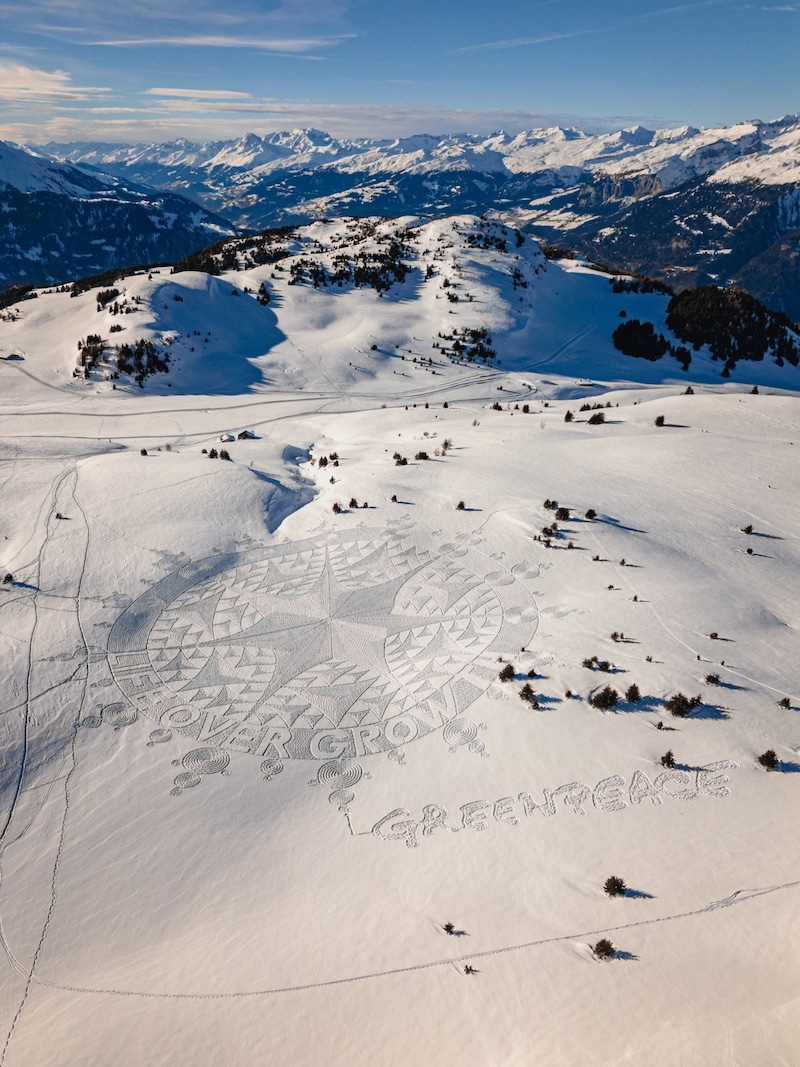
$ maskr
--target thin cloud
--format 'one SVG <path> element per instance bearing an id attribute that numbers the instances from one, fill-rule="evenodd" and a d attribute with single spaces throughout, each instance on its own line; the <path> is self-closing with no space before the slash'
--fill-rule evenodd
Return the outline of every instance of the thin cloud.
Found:
<path id="1" fill-rule="evenodd" d="M 91 99 L 96 96 L 111 93 L 111 89 L 107 87 L 79 86 L 72 84 L 70 73 L 59 70 L 51 72 L 0 60 L 0 99 L 20 104 L 31 102 L 83 101 Z"/>
<path id="2" fill-rule="evenodd" d="M 514 110 L 453 109 L 410 105 L 338 105 L 264 98 L 251 101 L 208 101 L 151 97 L 153 109 L 116 114 L 83 107 L 56 106 L 51 115 L 35 122 L 13 121 L 0 125 L 0 138 L 31 144 L 76 140 L 115 141 L 169 141 L 180 137 L 199 142 L 236 138 L 248 132 L 264 133 L 311 127 L 328 131 L 333 137 L 351 139 L 367 137 L 393 140 L 421 133 L 443 135 L 459 132 L 488 135 L 504 129 L 509 136 L 527 130 L 557 126 L 578 128 L 587 133 L 609 132 L 637 124 L 660 127 L 670 124 L 668 120 L 642 115 L 587 118 L 565 113 L 542 113 Z"/>
<path id="3" fill-rule="evenodd" d="M 627 24 L 652 18 L 682 14 L 689 11 L 730 3 L 730 0 L 698 0 L 696 2 L 674 5 L 654 11 L 644 12 L 631 16 L 622 23 Z"/>
<path id="4" fill-rule="evenodd" d="M 208 90 L 177 88 L 163 88 L 157 87 L 142 91 L 141 95 L 171 98 L 183 98 L 203 100 L 241 100 L 252 99 L 252 95 L 248 93 L 228 90 Z"/>
<path id="5" fill-rule="evenodd" d="M 207 35 L 187 35 L 185 36 L 137 38 L 127 38 L 85 41 L 81 42 L 86 45 L 110 47 L 162 46 L 219 48 L 242 48 L 255 49 L 280 54 L 304 53 L 316 49 L 325 49 L 337 46 L 356 35 L 343 35 L 327 37 L 301 38 L 255 38 L 251 36 Z"/>
<path id="6" fill-rule="evenodd" d="M 575 31 L 538 36 L 513 38 L 505 40 L 487 42 L 455 49 L 459 53 L 471 52 L 483 50 L 497 50 L 536 45 L 555 41 L 603 32 L 600 28 L 594 28 Z"/>

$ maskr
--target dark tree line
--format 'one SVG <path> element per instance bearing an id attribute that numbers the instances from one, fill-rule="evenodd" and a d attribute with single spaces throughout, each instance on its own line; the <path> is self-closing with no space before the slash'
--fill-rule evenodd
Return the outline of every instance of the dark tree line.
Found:
<path id="1" fill-rule="evenodd" d="M 657 333 L 650 322 L 641 322 L 637 319 L 629 319 L 620 324 L 612 335 L 615 347 L 627 355 L 655 362 L 668 353 L 680 361 L 686 371 L 691 361 L 691 352 L 684 346 L 674 346 L 661 333 Z"/>
<path id="2" fill-rule="evenodd" d="M 800 349 L 789 318 L 779 312 L 771 312 L 758 300 L 742 289 L 730 287 L 703 286 L 687 290 L 673 297 L 668 306 L 666 325 L 682 340 L 693 345 L 696 351 L 703 345 L 708 345 L 713 360 L 724 361 L 723 376 L 727 376 L 739 360 L 760 361 L 770 354 L 779 367 L 787 362 L 796 367 L 800 361 Z"/>

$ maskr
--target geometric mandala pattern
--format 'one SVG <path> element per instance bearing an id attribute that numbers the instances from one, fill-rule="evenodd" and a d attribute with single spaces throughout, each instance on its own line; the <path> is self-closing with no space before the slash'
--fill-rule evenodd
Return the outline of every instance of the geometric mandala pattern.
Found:
<path id="1" fill-rule="evenodd" d="M 130 702 L 162 727 L 217 746 L 233 748 L 267 758 L 331 760 L 386 752 L 429 734 L 463 713 L 497 676 L 497 656 L 529 645 L 539 619 L 533 597 L 524 582 L 469 545 L 435 544 L 416 531 L 360 528 L 349 532 L 331 532 L 304 540 L 216 555 L 178 568 L 142 595 L 119 616 L 108 637 L 109 661 L 115 680 Z"/>

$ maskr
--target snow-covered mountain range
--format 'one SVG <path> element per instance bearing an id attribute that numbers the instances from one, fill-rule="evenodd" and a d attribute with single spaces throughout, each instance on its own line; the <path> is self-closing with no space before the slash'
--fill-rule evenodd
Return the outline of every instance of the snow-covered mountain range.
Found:
<path id="1" fill-rule="evenodd" d="M 183 141 L 148 145 L 48 144 L 42 149 L 62 161 L 97 168 L 125 179 L 185 195 L 241 227 L 253 229 L 344 214 L 400 215 L 407 212 L 436 216 L 465 211 L 499 216 L 551 243 L 562 244 L 614 266 L 659 276 L 679 286 L 712 282 L 741 284 L 773 307 L 800 321 L 800 266 L 797 249 L 800 238 L 800 119 L 794 114 L 773 122 L 749 121 L 730 127 L 651 130 L 640 127 L 593 136 L 574 129 L 550 128 L 517 134 L 418 136 L 389 141 L 336 139 L 319 130 L 302 130 L 200 144 Z"/>
<path id="2" fill-rule="evenodd" d="M 418 136 L 395 140 L 337 139 L 319 130 L 300 130 L 200 144 L 180 140 L 162 144 L 51 144 L 32 150 L 8 144 L 0 145 L 0 197 L 4 206 L 0 279 L 10 282 L 55 282 L 126 264 L 174 260 L 237 228 L 251 231 L 342 215 L 438 216 L 467 211 L 505 220 L 548 243 L 569 248 L 612 267 L 657 276 L 678 288 L 708 283 L 741 285 L 769 305 L 800 322 L 800 121 L 795 114 L 773 122 L 752 121 L 725 128 L 649 130 L 639 127 L 598 136 L 572 129 L 550 128 L 517 134 Z"/>
<path id="3" fill-rule="evenodd" d="M 0 283 L 36 283 L 59 282 L 123 265 L 144 264 L 173 260 L 235 230 L 230 224 L 194 202 L 169 191 L 142 187 L 130 179 L 64 163 L 7 142 L 0 142 Z"/>
<path id="4" fill-rule="evenodd" d="M 641 126 L 608 134 L 590 135 L 577 130 L 554 127 L 511 135 L 501 132 L 489 136 L 462 134 L 444 136 L 420 135 L 392 140 L 339 140 L 317 129 L 301 130 L 257 136 L 251 133 L 236 140 L 196 144 L 183 140 L 161 144 L 131 145 L 80 143 L 44 145 L 43 150 L 64 160 L 132 173 L 135 168 L 153 184 L 153 176 L 194 172 L 203 174 L 210 190 L 224 188 L 225 175 L 244 171 L 253 182 L 280 171 L 294 172 L 323 167 L 335 172 L 376 176 L 397 173 L 424 175 L 452 171 L 512 175 L 548 174 L 563 185 L 596 174 L 630 178 L 635 175 L 653 176 L 665 192 L 695 177 L 714 174 L 717 181 L 739 181 L 751 176 L 768 183 L 785 184 L 800 181 L 800 116 L 794 115 L 769 123 L 754 121 L 718 129 L 699 129 L 689 126 L 652 131 Z"/>

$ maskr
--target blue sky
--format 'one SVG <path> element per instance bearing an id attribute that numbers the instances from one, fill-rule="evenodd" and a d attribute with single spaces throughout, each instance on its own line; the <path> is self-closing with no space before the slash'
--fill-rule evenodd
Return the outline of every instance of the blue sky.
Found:
<path id="1" fill-rule="evenodd" d="M 402 0 L 199 0 L 26 0 L 25 6 L 0 0 L 0 138 L 34 144 L 54 140 L 165 141 L 181 135 L 199 141 L 313 125 L 339 136 L 396 137 L 418 133 L 517 131 L 544 125 L 575 125 L 590 132 L 632 125 L 721 125 L 754 118 L 772 119 L 800 109 L 800 2 L 741 2 L 737 0 L 513 0 Z"/>

